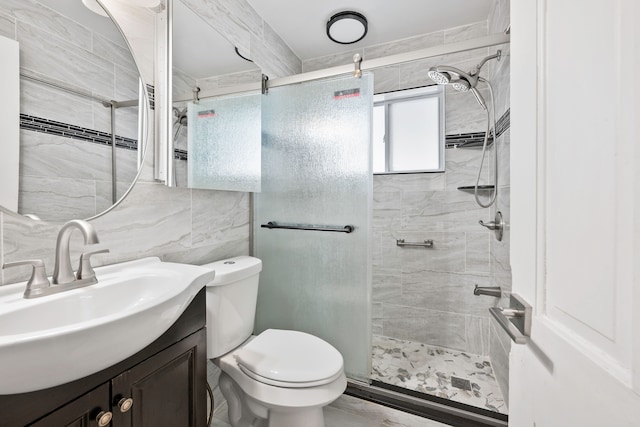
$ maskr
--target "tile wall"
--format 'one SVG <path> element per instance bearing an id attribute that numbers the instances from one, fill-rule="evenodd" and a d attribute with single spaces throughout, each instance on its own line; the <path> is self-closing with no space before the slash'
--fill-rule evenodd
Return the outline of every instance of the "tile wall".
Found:
<path id="1" fill-rule="evenodd" d="M 89 217 L 104 209 L 104 200 L 110 199 L 111 191 L 110 137 L 111 129 L 110 110 L 97 102 L 22 78 L 21 83 L 21 134 L 19 211 L 34 214 L 47 221 L 61 221 L 74 217 Z M 135 65 L 123 39 L 113 40 L 101 35 L 50 9 L 33 0 L 20 1 L 1 0 L 0 7 L 1 34 L 19 42 L 21 72 L 32 76 L 49 80 L 104 98 L 122 101 L 138 98 L 138 75 Z M 121 108 L 116 113 L 116 133 L 119 139 L 117 180 L 120 188 L 128 188 L 137 170 L 137 108 Z"/>

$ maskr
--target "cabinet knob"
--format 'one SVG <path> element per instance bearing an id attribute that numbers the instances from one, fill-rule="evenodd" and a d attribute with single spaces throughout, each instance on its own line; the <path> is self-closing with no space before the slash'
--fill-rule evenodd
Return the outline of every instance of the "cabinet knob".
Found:
<path id="1" fill-rule="evenodd" d="M 131 398 L 122 398 L 118 401 L 117 405 L 119 409 L 122 413 L 125 413 L 129 411 L 133 405 L 133 399 Z"/>
<path id="2" fill-rule="evenodd" d="M 109 425 L 112 419 L 112 413 L 108 411 L 100 411 L 96 417 L 96 421 L 99 427 L 104 427 Z"/>

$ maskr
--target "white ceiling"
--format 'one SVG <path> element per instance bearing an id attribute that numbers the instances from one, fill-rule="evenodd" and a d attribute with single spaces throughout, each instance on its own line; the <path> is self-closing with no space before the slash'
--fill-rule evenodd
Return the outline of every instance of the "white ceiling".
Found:
<path id="1" fill-rule="evenodd" d="M 488 17 L 495 0 L 315 0 L 247 0 L 250 4 L 263 18 L 285 41 L 299 58 L 303 60 L 351 50 L 361 47 L 374 45 L 486 20 Z M 330 41 L 326 35 L 326 23 L 334 13 L 351 9 L 366 16 L 368 21 L 368 33 L 364 39 L 352 45 L 341 45 Z"/>

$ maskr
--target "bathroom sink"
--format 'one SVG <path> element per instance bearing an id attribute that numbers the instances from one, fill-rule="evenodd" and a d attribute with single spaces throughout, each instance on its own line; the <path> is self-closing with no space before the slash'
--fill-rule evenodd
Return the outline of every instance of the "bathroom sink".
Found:
<path id="1" fill-rule="evenodd" d="M 163 334 L 176 321 L 196 295 L 214 276 L 214 270 L 198 266 L 163 262 L 155 257 L 96 268 L 97 284 L 35 299 L 23 299 L 25 283 L 0 286 L 0 394 L 16 394 L 49 388 L 81 378 L 106 368 L 138 352 Z"/>

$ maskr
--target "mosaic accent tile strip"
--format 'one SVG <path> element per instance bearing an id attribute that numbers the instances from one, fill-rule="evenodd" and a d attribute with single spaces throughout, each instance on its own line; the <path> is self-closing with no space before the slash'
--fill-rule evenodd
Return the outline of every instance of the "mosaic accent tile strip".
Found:
<path id="1" fill-rule="evenodd" d="M 507 407 L 495 377 L 491 363 L 487 357 L 428 345 L 420 343 L 374 335 L 372 355 L 372 379 L 390 384 L 500 413 L 507 414 Z"/>
<path id="2" fill-rule="evenodd" d="M 481 147 L 484 142 L 485 132 L 479 132 L 475 133 L 451 134 L 445 136 L 445 148 L 460 148 Z M 510 109 L 509 109 L 496 121 L 497 137 L 500 137 L 506 130 L 510 128 Z M 493 139 L 491 136 L 488 141 L 488 145 L 493 144 Z"/>
<path id="3" fill-rule="evenodd" d="M 148 103 L 149 101 L 149 106 L 151 110 L 155 110 L 155 89 L 154 85 L 146 84 L 147 93 L 149 98 Z"/>
<path id="4" fill-rule="evenodd" d="M 28 115 L 24 114 L 20 114 L 20 128 L 26 130 L 38 132 L 91 142 L 104 145 L 111 145 L 111 134 L 65 123 Z M 133 150 L 136 150 L 138 144 L 137 140 L 116 135 L 116 147 Z"/>
<path id="5" fill-rule="evenodd" d="M 185 160 L 185 162 L 188 158 L 188 154 L 186 150 L 176 149 L 174 149 L 174 159 L 179 160 Z"/>

